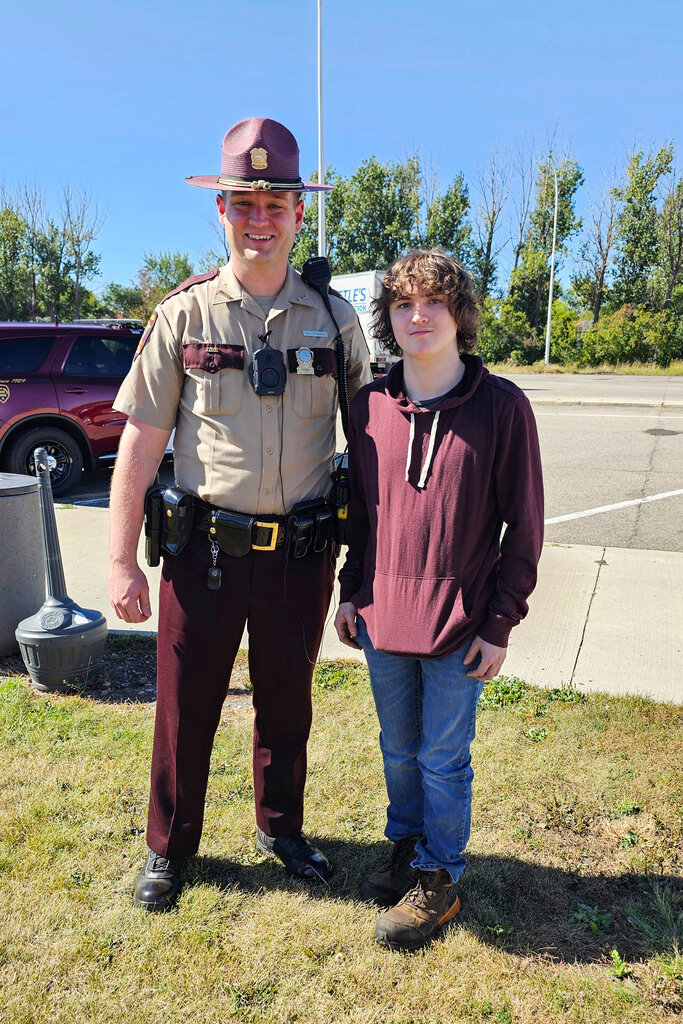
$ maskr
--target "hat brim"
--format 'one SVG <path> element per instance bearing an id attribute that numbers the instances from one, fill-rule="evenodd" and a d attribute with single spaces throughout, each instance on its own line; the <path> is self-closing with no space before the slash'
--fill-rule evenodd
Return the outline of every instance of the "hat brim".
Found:
<path id="1" fill-rule="evenodd" d="M 221 192 L 225 190 L 230 191 L 267 191 L 275 193 L 284 191 L 309 192 L 331 191 L 334 186 L 305 182 L 284 186 L 274 186 L 266 190 L 260 183 L 260 179 L 253 182 L 248 180 L 243 182 L 227 185 L 221 182 L 220 176 L 191 176 L 184 179 L 187 183 L 194 186 Z"/>

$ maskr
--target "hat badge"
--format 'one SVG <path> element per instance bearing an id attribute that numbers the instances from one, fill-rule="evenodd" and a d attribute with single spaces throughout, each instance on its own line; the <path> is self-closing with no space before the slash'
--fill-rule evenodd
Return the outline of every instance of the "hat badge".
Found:
<path id="1" fill-rule="evenodd" d="M 250 152 L 252 168 L 255 170 L 263 170 L 267 168 L 268 162 L 268 152 L 263 148 L 253 148 Z"/>

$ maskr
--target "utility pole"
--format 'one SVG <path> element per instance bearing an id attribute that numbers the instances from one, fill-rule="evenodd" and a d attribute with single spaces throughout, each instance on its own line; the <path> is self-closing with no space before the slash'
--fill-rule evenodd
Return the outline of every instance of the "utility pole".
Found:
<path id="1" fill-rule="evenodd" d="M 322 42 L 322 0 L 317 0 L 317 49 L 318 89 L 318 180 L 319 184 L 324 184 L 324 150 L 323 127 L 323 85 Z M 318 256 L 326 256 L 325 195 L 325 191 L 318 191 Z"/>
<path id="2" fill-rule="evenodd" d="M 549 293 L 547 317 L 545 349 L 545 356 L 544 361 L 545 365 L 549 364 L 550 358 L 550 342 L 552 310 L 555 254 L 558 208 L 558 189 L 557 170 L 552 153 L 549 153 L 549 160 L 552 166 L 554 178 L 554 197 L 555 201 L 554 208 L 553 234 L 551 255 L 550 274 Z"/>

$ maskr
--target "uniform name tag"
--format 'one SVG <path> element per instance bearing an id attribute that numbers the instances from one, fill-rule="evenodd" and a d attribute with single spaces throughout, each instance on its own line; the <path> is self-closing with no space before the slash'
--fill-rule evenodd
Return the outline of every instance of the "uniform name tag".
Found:
<path id="1" fill-rule="evenodd" d="M 329 334 L 325 331 L 321 331 L 303 330 L 303 335 L 307 337 L 314 337 L 327 338 Z"/>

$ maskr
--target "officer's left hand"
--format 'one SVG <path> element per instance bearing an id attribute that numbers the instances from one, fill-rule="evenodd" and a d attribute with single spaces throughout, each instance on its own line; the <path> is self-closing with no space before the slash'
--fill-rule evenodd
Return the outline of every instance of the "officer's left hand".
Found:
<path id="1" fill-rule="evenodd" d="M 507 648 L 497 646 L 484 640 L 476 635 L 463 661 L 464 666 L 471 664 L 478 654 L 481 654 L 481 661 L 476 670 L 467 673 L 468 677 L 484 681 L 492 680 L 500 671 L 507 653 Z"/>

